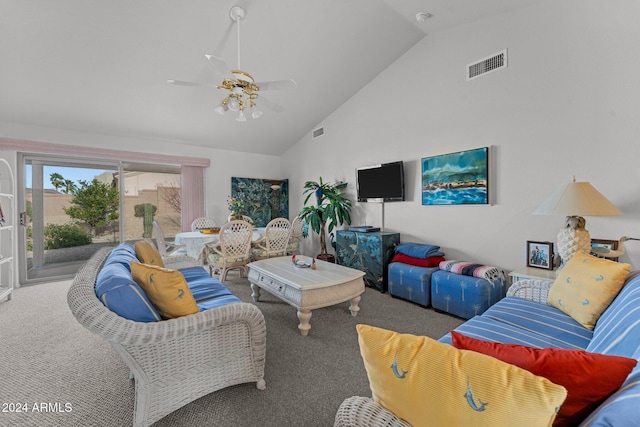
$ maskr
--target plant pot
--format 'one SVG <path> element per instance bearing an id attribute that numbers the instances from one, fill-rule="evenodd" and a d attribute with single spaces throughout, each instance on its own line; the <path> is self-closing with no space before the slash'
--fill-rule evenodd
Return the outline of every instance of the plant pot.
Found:
<path id="1" fill-rule="evenodd" d="M 317 259 L 328 262 L 333 263 L 335 263 L 335 256 L 332 254 L 320 254 L 316 256 Z"/>

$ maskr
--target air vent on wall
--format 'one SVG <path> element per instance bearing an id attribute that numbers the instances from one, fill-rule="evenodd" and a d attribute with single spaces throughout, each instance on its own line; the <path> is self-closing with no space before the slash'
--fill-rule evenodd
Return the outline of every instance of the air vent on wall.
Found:
<path id="1" fill-rule="evenodd" d="M 312 135 L 314 139 L 319 137 L 323 135 L 324 133 L 324 127 L 320 127 L 312 132 Z"/>
<path id="2" fill-rule="evenodd" d="M 507 67 L 507 49 L 480 60 L 467 66 L 467 80 L 471 80 L 493 71 L 495 71 Z"/>

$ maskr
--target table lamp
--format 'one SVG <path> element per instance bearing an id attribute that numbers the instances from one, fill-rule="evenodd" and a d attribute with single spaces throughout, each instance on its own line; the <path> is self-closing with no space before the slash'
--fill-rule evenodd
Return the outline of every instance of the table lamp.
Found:
<path id="1" fill-rule="evenodd" d="M 573 255 L 578 252 L 591 253 L 591 241 L 589 233 L 585 228 L 586 221 L 582 216 L 613 216 L 622 215 L 622 212 L 588 182 L 575 182 L 575 176 L 573 182 L 562 185 L 546 199 L 533 211 L 533 215 L 566 215 L 565 225 L 558 234 L 557 239 L 558 253 L 561 258 L 560 270 Z"/>

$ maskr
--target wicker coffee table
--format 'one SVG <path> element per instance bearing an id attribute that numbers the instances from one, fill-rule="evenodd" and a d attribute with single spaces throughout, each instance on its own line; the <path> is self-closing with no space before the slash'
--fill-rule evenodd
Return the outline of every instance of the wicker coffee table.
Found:
<path id="1" fill-rule="evenodd" d="M 308 268 L 299 268 L 294 266 L 289 256 L 254 261 L 248 265 L 249 269 L 248 278 L 251 284 L 253 301 L 258 303 L 261 288 L 296 308 L 300 322 L 298 326 L 303 336 L 307 335 L 310 329 L 311 310 L 330 306 L 350 300 L 350 311 L 352 316 L 356 316 L 359 310 L 358 304 L 365 289 L 363 278 L 364 272 L 324 261 L 316 260 L 316 269 Z"/>

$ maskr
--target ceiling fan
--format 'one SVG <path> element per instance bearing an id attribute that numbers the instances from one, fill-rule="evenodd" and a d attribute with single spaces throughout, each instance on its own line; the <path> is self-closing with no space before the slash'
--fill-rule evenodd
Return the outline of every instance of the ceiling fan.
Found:
<path id="1" fill-rule="evenodd" d="M 238 59 L 237 69 L 231 69 L 223 59 L 210 54 L 204 55 L 224 78 L 220 85 L 208 85 L 172 79 L 166 80 L 169 84 L 185 86 L 201 86 L 222 89 L 228 92 L 214 111 L 220 114 L 224 114 L 230 110 L 237 113 L 236 121 L 246 121 L 245 110 L 249 109 L 253 118 L 259 118 L 263 113 L 258 106 L 263 106 L 276 112 L 284 111 L 283 107 L 258 94 L 259 91 L 288 89 L 296 87 L 296 83 L 291 79 L 285 80 L 262 82 L 255 82 L 250 74 L 241 70 L 240 59 L 240 21 L 245 17 L 246 11 L 241 6 L 233 6 L 228 14 L 236 24 L 237 29 Z"/>

